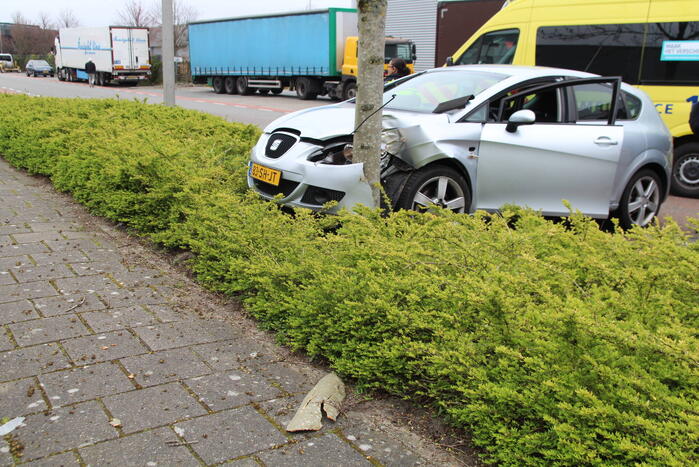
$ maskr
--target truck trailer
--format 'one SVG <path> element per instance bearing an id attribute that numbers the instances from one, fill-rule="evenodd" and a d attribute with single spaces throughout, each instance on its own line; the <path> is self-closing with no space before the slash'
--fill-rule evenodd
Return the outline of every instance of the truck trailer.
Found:
<path id="1" fill-rule="evenodd" d="M 141 28 L 114 26 L 100 27 L 68 28 L 60 30 L 55 42 L 55 48 L 56 72 L 59 80 L 77 81 L 82 80 L 87 80 L 87 75 L 84 70 L 86 63 L 91 59 L 96 66 L 96 84 L 105 85 L 111 82 L 122 83 L 133 83 L 149 78 L 151 71 L 149 41 L 149 31 L 145 28 Z"/>
<path id="2" fill-rule="evenodd" d="M 301 99 L 314 99 L 319 95 L 327 95 L 334 99 L 347 99 L 356 96 L 358 30 L 356 9 L 331 8 L 304 12 L 211 20 L 189 23 L 189 40 L 192 77 L 195 83 L 208 82 L 216 93 L 251 94 L 257 91 L 261 94 L 280 93 L 285 87 L 294 90 Z M 387 36 L 385 50 L 385 64 L 395 57 L 404 59 L 412 72 L 416 46 L 409 40 Z"/>

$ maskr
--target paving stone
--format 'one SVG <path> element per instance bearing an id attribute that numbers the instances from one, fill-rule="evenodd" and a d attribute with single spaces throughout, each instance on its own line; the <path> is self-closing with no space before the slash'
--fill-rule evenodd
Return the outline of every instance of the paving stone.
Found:
<path id="1" fill-rule="evenodd" d="M 298 443 L 275 450 L 265 451 L 257 455 L 266 465 L 283 465 L 287 467 L 305 467 L 309 466 L 320 467 L 337 467 L 371 466 L 371 462 L 347 443 L 333 434 L 327 434 L 319 438 L 307 439 Z"/>
<path id="2" fill-rule="evenodd" d="M 8 335 L 3 327 L 0 327 L 0 351 L 6 351 L 15 348 L 15 346 Z"/>
<path id="3" fill-rule="evenodd" d="M 41 375 L 39 379 L 53 406 L 61 406 L 105 396 L 126 392 L 134 389 L 134 385 L 129 380 L 118 365 L 109 362 L 92 365 Z"/>
<path id="4" fill-rule="evenodd" d="M 396 467 L 425 465 L 425 460 L 399 442 L 380 431 L 369 428 L 361 421 L 357 417 L 352 418 L 342 417 L 342 431 L 346 438 L 367 456 L 370 456 L 378 461 L 383 465 L 387 467 Z"/>
<path id="5" fill-rule="evenodd" d="M 48 222 L 46 223 L 32 223 L 28 224 L 32 231 L 35 232 L 58 231 L 58 232 L 74 230 L 81 228 L 79 224 L 75 222 Z"/>
<path id="6" fill-rule="evenodd" d="M 101 291 L 99 295 L 110 307 L 114 308 L 140 305 L 159 304 L 167 302 L 167 299 L 156 291 L 147 287 L 140 287 L 142 288 L 130 289 L 119 288 L 115 290 Z"/>
<path id="7" fill-rule="evenodd" d="M 0 257 L 5 257 L 46 253 L 50 251 L 48 247 L 41 243 L 28 243 L 26 244 L 21 244 L 0 246 Z"/>
<path id="8" fill-rule="evenodd" d="M 2 438 L 0 438 L 0 465 L 5 466 L 9 466 L 14 465 L 14 461 L 10 452 L 10 448 L 7 442 Z"/>
<path id="9" fill-rule="evenodd" d="M 0 304 L 0 325 L 10 323 L 28 320 L 38 318 L 39 314 L 35 310 L 32 304 L 27 300 L 20 300 L 20 301 L 4 303 Z"/>
<path id="10" fill-rule="evenodd" d="M 198 321 L 190 321 L 185 322 L 178 322 L 155 325 L 137 328 L 133 329 L 152 350 L 162 350 L 204 343 L 216 340 L 201 328 Z"/>
<path id="11" fill-rule="evenodd" d="M 58 240 L 65 240 L 58 231 L 46 231 L 44 232 L 20 233 L 12 235 L 18 243 L 32 243 L 45 241 Z"/>
<path id="12" fill-rule="evenodd" d="M 0 413 L 2 417 L 12 418 L 46 410 L 47 406 L 38 387 L 34 378 L 28 378 L 15 381 L 0 383 Z"/>
<path id="13" fill-rule="evenodd" d="M 241 368 L 249 359 L 262 358 L 267 358 L 267 348 L 253 339 L 245 338 L 240 339 L 217 342 L 193 346 L 192 349 L 199 355 L 215 370 L 218 372 Z M 266 361 L 270 361 L 268 357 Z"/>
<path id="14" fill-rule="evenodd" d="M 140 306 L 133 306 L 135 307 L 113 308 L 108 310 L 82 313 L 81 315 L 92 329 L 98 332 L 103 332 L 120 329 L 156 324 L 158 323 L 155 317 Z"/>
<path id="15" fill-rule="evenodd" d="M 260 401 L 277 397 L 281 395 L 279 389 L 268 384 L 262 376 L 233 371 L 224 373 L 198 377 L 184 381 L 200 398 L 212 410 L 217 411 L 240 406 L 255 401 Z"/>
<path id="16" fill-rule="evenodd" d="M 39 298 L 58 295 L 58 293 L 54 287 L 48 282 L 34 282 L 22 284 L 6 285 L 0 286 L 0 303 L 14 302 L 23 299 Z"/>
<path id="17" fill-rule="evenodd" d="M 317 371 L 282 361 L 268 361 L 264 358 L 250 359 L 244 362 L 244 367 L 265 376 L 271 382 L 275 382 L 286 391 L 289 393 L 305 393 L 312 389 L 322 376 Z"/>
<path id="18" fill-rule="evenodd" d="M 62 251 L 64 252 L 37 253 L 30 255 L 37 265 L 58 264 L 73 263 L 89 261 L 89 259 L 86 255 L 79 251 Z"/>
<path id="19" fill-rule="evenodd" d="M 206 410 L 180 385 L 176 383 L 170 383 L 164 385 L 142 389 L 104 398 L 103 402 L 113 416 L 121 420 L 124 433 L 131 433 L 172 423 L 184 419 L 200 415 L 206 414 Z"/>
<path id="20" fill-rule="evenodd" d="M 93 275 L 89 276 L 84 276 L 61 279 L 58 279 L 54 281 L 61 294 L 70 294 L 87 293 L 109 291 L 116 291 L 119 287 L 110 278 L 105 275 Z"/>
<path id="21" fill-rule="evenodd" d="M 125 271 L 128 269 L 119 262 L 105 262 L 101 261 L 99 262 L 87 262 L 75 263 L 69 264 L 78 275 L 92 275 L 106 273 L 113 273 L 119 271 Z"/>
<path id="22" fill-rule="evenodd" d="M 69 313 L 77 313 L 105 309 L 106 305 L 101 301 L 95 293 L 85 293 L 81 294 L 75 294 L 59 295 L 52 297 L 38 299 L 34 299 L 33 302 L 37 310 L 43 315 L 49 317 Z"/>
<path id="23" fill-rule="evenodd" d="M 30 229 L 23 224 L 14 224 L 0 223 L 0 235 L 9 235 L 23 233 L 30 232 Z"/>
<path id="24" fill-rule="evenodd" d="M 17 284 L 18 282 L 14 277 L 9 271 L 0 271 L 0 285 L 4 285 Z"/>
<path id="25" fill-rule="evenodd" d="M 166 441 L 178 442 L 178 438 L 172 430 L 165 428 L 160 428 L 110 441 L 81 449 L 80 452 L 83 459 L 88 465 L 97 466 L 112 466 L 116 467 L 131 466 L 154 466 L 158 465 L 199 466 L 199 462 L 195 459 L 185 446 L 169 446 Z"/>
<path id="26" fill-rule="evenodd" d="M 148 351 L 139 340 L 124 330 L 90 336 L 80 337 L 61 342 L 72 359 L 78 364 L 87 364 L 118 359 L 124 357 L 142 354 Z"/>
<path id="27" fill-rule="evenodd" d="M 61 235 L 67 239 L 90 239 L 94 241 L 100 237 L 94 233 L 96 232 L 89 231 L 71 230 L 62 230 Z"/>
<path id="28" fill-rule="evenodd" d="M 64 453 L 42 458 L 22 465 L 22 466 L 37 467 L 78 467 L 81 465 L 73 451 L 71 451 Z"/>
<path id="29" fill-rule="evenodd" d="M 118 437 L 114 427 L 109 424 L 109 420 L 99 404 L 93 400 L 70 407 L 56 408 L 46 415 L 44 414 L 31 415 L 26 418 L 23 425 L 13 432 L 25 448 L 23 459 L 28 461 L 55 453 Z"/>
<path id="30" fill-rule="evenodd" d="M 197 376 L 205 375 L 211 373 L 211 369 L 205 364 L 192 352 L 187 348 L 181 348 L 121 359 L 122 363 L 129 373 L 134 375 L 137 382 L 145 387 Z"/>
<path id="31" fill-rule="evenodd" d="M 10 245 L 14 243 L 15 243 L 12 238 L 8 235 L 2 234 L 0 232 L 0 246 Z"/>
<path id="32" fill-rule="evenodd" d="M 29 256 L 24 255 L 22 256 L 18 256 L 0 257 L 0 270 L 5 271 L 11 270 L 15 268 L 34 264 L 29 258 Z"/>
<path id="33" fill-rule="evenodd" d="M 251 407 L 246 406 L 176 424 L 175 429 L 189 442 L 198 441 L 191 446 L 207 464 L 211 464 L 251 454 L 266 449 L 282 445 L 288 441 L 277 429 Z"/>
<path id="34" fill-rule="evenodd" d="M 0 353 L 0 368 L 4 369 L 0 373 L 0 381 L 9 381 L 23 377 L 36 375 L 44 372 L 48 372 L 63 369 L 71 366 L 68 360 L 63 354 L 56 344 L 43 344 L 37 346 L 18 349 Z"/>
<path id="35" fill-rule="evenodd" d="M 42 281 L 71 277 L 75 277 L 75 275 L 69 267 L 63 264 L 52 264 L 54 265 L 32 266 L 26 266 L 18 268 L 12 270 L 12 274 L 16 277 L 19 282 L 33 282 L 39 280 L 44 280 Z"/>
<path id="36" fill-rule="evenodd" d="M 103 262 L 111 261 L 120 262 L 122 259 L 122 257 L 117 250 L 113 249 L 97 249 L 93 250 L 85 251 L 86 257 L 87 259 L 84 261 Z"/>
<path id="37" fill-rule="evenodd" d="M 20 346 L 27 346 L 42 343 L 55 341 L 85 335 L 90 333 L 76 316 L 61 316 L 22 322 L 8 325 L 15 339 Z"/>
<path id="38" fill-rule="evenodd" d="M 152 304 L 145 307 L 152 312 L 160 321 L 165 323 L 169 322 L 180 321 L 189 317 L 183 313 L 176 310 L 167 305 L 157 304 Z"/>
<path id="39" fill-rule="evenodd" d="M 44 241 L 52 251 L 64 251 L 79 250 L 85 252 L 96 250 L 111 249 L 116 252 L 116 247 L 106 240 L 96 239 L 90 239 L 86 238 L 67 240 L 61 237 L 60 239 L 46 240 Z"/>

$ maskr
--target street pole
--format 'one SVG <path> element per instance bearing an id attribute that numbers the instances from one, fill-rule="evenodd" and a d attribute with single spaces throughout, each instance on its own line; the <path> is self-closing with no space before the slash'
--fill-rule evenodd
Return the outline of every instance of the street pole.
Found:
<path id="1" fill-rule="evenodd" d="M 173 0 L 162 0 L 162 23 L 161 27 L 162 53 L 163 94 L 163 103 L 168 106 L 175 106 L 175 84 L 174 51 L 174 37 L 173 14 Z"/>

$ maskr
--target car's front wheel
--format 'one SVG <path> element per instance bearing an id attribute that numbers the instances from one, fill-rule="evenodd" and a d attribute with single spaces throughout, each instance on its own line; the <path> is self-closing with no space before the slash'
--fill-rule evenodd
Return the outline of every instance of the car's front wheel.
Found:
<path id="1" fill-rule="evenodd" d="M 699 143 L 688 143 L 680 146 L 675 149 L 671 190 L 675 194 L 682 196 L 699 198 Z"/>
<path id="2" fill-rule="evenodd" d="M 412 173 L 409 177 L 400 193 L 396 205 L 396 209 L 406 209 L 418 211 L 424 211 L 433 205 L 460 213 L 469 213 L 471 202 L 471 195 L 469 187 L 463 176 L 453 168 L 438 165 L 421 169 Z"/>
<path id="3" fill-rule="evenodd" d="M 660 208 L 662 194 L 661 190 L 662 186 L 659 176 L 651 170 L 646 169 L 638 172 L 633 176 L 627 185 L 622 195 L 618 212 L 619 221 L 622 228 L 628 229 L 635 225 L 645 227 L 649 225 L 657 215 Z"/>

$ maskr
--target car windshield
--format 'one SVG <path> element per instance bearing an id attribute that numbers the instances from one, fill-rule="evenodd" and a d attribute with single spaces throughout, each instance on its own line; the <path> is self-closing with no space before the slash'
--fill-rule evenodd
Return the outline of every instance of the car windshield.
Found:
<path id="1" fill-rule="evenodd" d="M 384 104 L 393 98 L 384 108 L 419 112 L 433 112 L 442 103 L 470 95 L 475 96 L 497 83 L 507 78 L 508 75 L 490 72 L 466 70 L 462 71 L 440 71 L 424 73 L 416 76 L 392 87 L 384 93 Z"/>
<path id="2" fill-rule="evenodd" d="M 32 61 L 33 66 L 41 66 L 48 67 L 50 66 L 47 61 L 41 60 L 35 60 L 37 61 Z"/>

